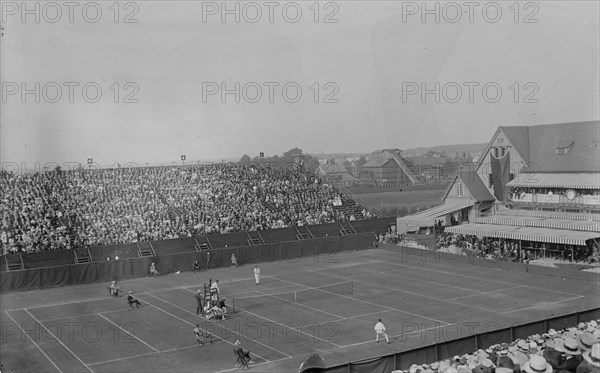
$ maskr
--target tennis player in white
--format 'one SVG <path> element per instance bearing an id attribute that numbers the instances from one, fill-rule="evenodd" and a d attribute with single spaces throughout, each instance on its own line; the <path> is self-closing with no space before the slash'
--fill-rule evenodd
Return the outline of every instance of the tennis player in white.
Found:
<path id="1" fill-rule="evenodd" d="M 257 266 L 255 266 L 254 271 L 255 281 L 255 283 L 257 286 L 260 282 L 260 277 L 261 271 L 259 267 Z"/>
<path id="2" fill-rule="evenodd" d="M 386 340 L 389 345 L 390 342 L 387 333 L 384 331 L 386 330 L 384 324 L 383 324 L 381 319 L 378 319 L 378 321 L 375 326 L 374 329 L 376 332 L 376 341 L 378 344 L 380 335 L 382 335 Z"/>

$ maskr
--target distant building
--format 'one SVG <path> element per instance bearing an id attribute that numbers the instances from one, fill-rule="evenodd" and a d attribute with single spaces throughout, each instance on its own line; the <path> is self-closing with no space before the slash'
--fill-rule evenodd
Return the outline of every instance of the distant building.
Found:
<path id="1" fill-rule="evenodd" d="M 369 156 L 369 160 L 360 167 L 360 181 L 372 184 L 377 187 L 394 186 L 416 183 L 420 183 L 420 181 L 406 163 L 402 157 L 402 151 L 399 149 L 382 149 L 374 152 Z"/>
<path id="2" fill-rule="evenodd" d="M 597 247 L 600 236 L 600 121 L 583 122 L 533 126 L 499 127 L 481 156 L 475 172 L 463 171 L 456 176 L 442 197 L 444 205 L 413 215 L 398 219 L 398 226 L 431 226 L 437 223 L 447 226 L 445 232 L 507 240 L 518 241 L 520 250 L 542 253 L 549 249 L 561 252 Z"/>
<path id="3" fill-rule="evenodd" d="M 331 184 L 336 185 L 341 185 L 346 187 L 351 186 L 358 183 L 359 180 L 348 172 L 348 171 L 340 160 L 333 159 L 329 159 L 324 162 L 320 163 L 320 164 L 317 170 L 317 175 L 325 181 Z"/>

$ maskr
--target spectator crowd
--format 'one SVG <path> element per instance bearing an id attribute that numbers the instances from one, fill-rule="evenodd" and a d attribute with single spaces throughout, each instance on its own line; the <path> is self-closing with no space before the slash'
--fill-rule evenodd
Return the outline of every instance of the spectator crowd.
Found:
<path id="1" fill-rule="evenodd" d="M 466 354 L 430 364 L 413 365 L 406 371 L 399 370 L 391 373 L 537 373 L 600 373 L 600 331 L 599 320 L 593 320 L 586 323 L 580 322 L 577 326 L 559 330 L 551 329 L 546 333 L 533 335 L 510 343 L 495 344 L 486 349 L 481 349 L 470 354 Z"/>
<path id="2" fill-rule="evenodd" d="M 467 255 L 484 258 L 516 262 L 528 262 L 542 258 L 563 261 L 586 263 L 598 262 L 600 254 L 597 246 L 582 246 L 572 247 L 571 245 L 555 244 L 544 244 L 537 242 L 532 242 L 522 241 L 519 248 L 519 241 L 515 240 L 494 238 L 487 237 L 479 238 L 477 236 L 457 234 L 445 234 L 438 237 L 437 244 L 438 248 L 453 246 L 460 248 Z"/>
<path id="3" fill-rule="evenodd" d="M 357 206 L 350 213 L 338 207 L 353 202 L 330 185 L 323 183 L 301 167 L 281 167 L 272 165 L 233 163 L 182 167 L 151 167 L 42 172 L 29 174 L 0 171 L 0 244 L 2 253 L 30 252 L 165 239 L 203 235 L 268 229 L 362 219 L 364 211 Z"/>

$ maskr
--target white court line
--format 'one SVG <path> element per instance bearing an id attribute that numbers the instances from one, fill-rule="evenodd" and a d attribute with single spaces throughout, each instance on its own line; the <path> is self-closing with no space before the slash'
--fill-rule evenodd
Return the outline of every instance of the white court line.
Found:
<path id="1" fill-rule="evenodd" d="M 420 279 L 417 281 L 421 282 L 430 283 L 438 286 L 449 287 L 458 289 L 462 290 L 466 290 L 476 292 L 481 292 L 477 290 L 466 289 L 462 287 L 458 286 L 445 284 L 440 282 L 424 280 Z M 415 280 L 415 278 L 410 276 L 402 275 L 392 271 L 378 271 L 377 273 L 387 274 L 396 277 L 400 277 Z M 363 276 L 370 275 L 373 273 L 371 272 L 368 273 L 358 274 L 357 277 Z"/>
<path id="2" fill-rule="evenodd" d="M 52 307 L 66 305 L 97 301 L 102 300 L 107 300 L 112 299 L 115 297 L 105 296 L 107 297 L 99 298 L 94 298 L 83 300 L 74 301 L 68 302 L 63 302 L 44 305 L 20 308 L 8 310 L 9 311 L 17 311 L 29 309 L 36 309 L 48 307 Z M 146 294 L 144 293 L 136 293 L 139 294 Z"/>
<path id="3" fill-rule="evenodd" d="M 69 316 L 65 316 L 56 318 L 41 320 L 39 321 L 44 322 L 48 322 L 61 320 L 66 319 L 74 318 L 78 318 L 97 315 L 99 314 L 103 314 L 117 312 L 125 311 L 129 310 L 128 308 L 124 308 L 122 309 L 105 311 L 97 312 L 96 313 L 82 314 Z"/>
<path id="4" fill-rule="evenodd" d="M 38 349 L 55 367 L 59 372 L 63 373 L 62 371 L 56 364 L 39 346 L 29 335 L 21 327 L 13 318 L 8 312 L 9 311 L 5 311 L 8 317 L 18 326 L 22 333 L 24 333 Z M 3 337 L 3 339 L 5 338 L 7 337 Z"/>
<path id="5" fill-rule="evenodd" d="M 114 325 L 119 329 L 130 335 L 141 342 L 145 345 L 150 348 L 156 352 L 161 352 L 138 337 L 126 330 L 127 329 L 122 328 L 116 323 L 109 319 L 103 315 L 99 313 L 98 314 L 98 315 L 106 320 L 110 323 Z"/>
<path id="6" fill-rule="evenodd" d="M 316 308 L 300 303 L 293 301 L 287 300 L 276 295 L 267 294 L 259 291 L 256 291 L 259 293 L 264 295 L 265 296 L 272 297 L 286 302 L 289 303 L 311 309 L 311 310 L 330 315 L 339 319 L 341 319 L 344 317 L 328 312 L 324 311 L 320 309 Z M 307 289 L 305 290 L 309 290 L 311 289 Z"/>
<path id="7" fill-rule="evenodd" d="M 335 322 L 339 322 L 353 319 L 362 317 L 375 315 L 378 314 L 384 314 L 390 312 L 395 312 L 395 310 L 382 310 L 384 311 L 374 312 L 368 313 L 355 316 L 340 318 L 341 319 L 330 320 L 322 322 L 316 323 L 300 326 L 300 328 L 305 328 L 312 327 L 317 325 Z"/>
<path id="8" fill-rule="evenodd" d="M 246 310 L 240 309 L 241 310 L 238 312 L 243 312 L 254 316 L 268 321 L 275 324 L 279 325 L 285 328 L 289 328 L 289 326 L 283 324 L 265 317 Z M 300 327 L 299 329 L 301 330 L 295 329 L 300 333 L 306 335 L 314 339 L 316 339 L 320 341 L 325 343 L 329 343 L 339 348 L 341 346 L 339 346 L 334 343 L 330 341 L 324 340 L 315 336 L 302 331 Z M 303 344 L 301 344 L 305 346 L 307 345 Z"/>
<path id="9" fill-rule="evenodd" d="M 445 274 L 458 276 L 482 281 L 499 283 L 503 284 L 512 285 L 516 285 L 516 284 L 504 281 L 498 280 L 493 280 L 481 277 L 472 276 L 451 272 L 429 269 L 421 267 L 418 267 L 419 270 L 441 273 Z M 523 285 L 523 286 L 534 289 L 570 295 L 574 294 L 561 291 L 554 290 L 550 290 L 543 288 L 532 286 L 527 285 Z M 384 262 L 386 263 L 406 268 L 417 269 L 417 267 L 413 266 L 404 265 L 396 263 L 388 262 Z M 388 251 L 380 249 L 373 249 L 387 253 L 391 253 L 400 254 L 400 253 L 393 251 Z M 491 270 L 501 270 L 503 269 L 492 268 L 488 268 Z M 458 262 L 457 263 L 465 264 L 467 263 Z M 481 265 L 477 267 L 482 268 Z M 523 273 L 522 271 L 517 273 Z"/>
<path id="10" fill-rule="evenodd" d="M 198 316 L 194 313 L 189 311 L 161 298 L 154 295 L 148 293 L 147 295 L 151 296 L 161 301 L 169 304 L 176 308 L 180 309 L 195 316 Z M 146 300 L 147 303 L 153 307 L 159 310 L 193 326 L 196 325 L 180 318 L 150 303 Z M 268 346 L 258 341 L 252 340 L 254 342 L 266 347 L 283 355 L 291 356 L 278 350 L 274 348 Z M 214 322 L 212 323 L 216 325 L 235 334 L 239 334 L 224 326 Z M 231 345 L 235 347 L 235 344 L 231 342 L 227 341 L 222 338 L 218 338 Z M 269 360 L 261 357 L 255 353 L 252 353 L 259 358 L 265 361 L 269 361 Z"/>
<path id="11" fill-rule="evenodd" d="M 444 324 L 448 324 L 448 322 L 424 316 L 394 308 L 366 301 L 358 298 L 354 298 L 334 293 L 328 292 L 324 290 L 320 290 L 323 292 L 353 300 L 380 307 L 390 310 L 396 311 L 408 314 L 425 319 L 431 320 L 440 323 Z M 369 284 L 371 285 L 392 290 L 398 291 L 397 289 L 393 289 L 384 287 L 379 285 Z M 294 283 L 293 281 L 283 280 L 290 283 Z M 432 298 L 438 301 L 441 300 L 437 298 Z M 363 283 L 367 283 L 364 280 Z M 335 276 L 340 277 L 342 276 Z"/>
<path id="12" fill-rule="evenodd" d="M 371 282 L 363 281 L 358 282 L 381 288 L 397 292 L 409 294 L 429 299 L 434 300 L 438 302 L 445 302 L 450 303 L 481 310 L 488 312 L 491 312 L 501 314 L 499 311 L 477 306 L 465 304 L 462 303 L 435 297 L 429 296 L 422 293 L 417 293 L 405 290 L 394 288 L 387 287 L 379 284 L 375 284 Z M 349 278 L 339 275 L 328 275 L 331 276 L 347 279 L 350 280 Z M 440 322 L 445 323 L 447 322 L 426 317 L 426 318 Z M 411 314 L 410 312 L 398 310 L 399 311 Z M 418 316 L 420 315 L 412 314 Z"/>
<path id="13" fill-rule="evenodd" d="M 133 355 L 134 356 L 125 357 L 98 362 L 90 364 L 89 363 L 90 366 L 104 364 L 113 362 L 126 360 L 141 357 L 162 354 L 160 353 L 165 353 L 183 350 L 188 349 L 195 347 L 198 347 L 198 345 L 191 345 L 193 346 L 189 346 L 171 349 L 166 350 L 157 352 L 153 352 L 141 354 Z"/>
<path id="14" fill-rule="evenodd" d="M 82 364 L 91 372 L 93 373 L 93 370 L 86 364 L 70 349 L 48 329 L 34 316 L 30 313 L 28 309 L 24 309 L 34 320 L 35 321 L 51 335 L 68 351 Z"/>
<path id="15" fill-rule="evenodd" d="M 389 337 L 390 340 L 396 339 L 403 336 L 411 334 L 421 333 L 423 332 L 441 327 L 445 327 L 453 325 L 454 324 L 447 324 L 445 325 L 439 325 L 439 326 L 422 329 L 412 332 L 397 335 Z M 357 346 L 364 344 L 372 343 L 376 341 L 376 339 L 372 339 L 374 340 L 363 341 L 365 342 L 360 342 L 348 345 L 340 346 L 343 348 L 345 348 Z"/>
<path id="16" fill-rule="evenodd" d="M 546 302 L 532 306 L 527 307 L 515 310 L 505 312 L 502 314 L 507 314 L 521 311 L 545 306 L 549 305 L 563 302 L 578 299 L 584 298 L 585 296 L 581 295 L 583 296 L 579 296 L 560 300 L 551 302 Z"/>
<path id="17" fill-rule="evenodd" d="M 279 362 L 285 360 L 291 359 L 293 357 L 291 356 L 283 358 L 282 358 L 271 361 L 267 361 L 256 364 L 249 364 L 249 369 L 254 367 L 263 365 L 271 363 Z M 215 372 L 217 373 L 223 373 L 227 372 L 240 370 L 240 369 L 236 367 L 237 368 L 232 368 L 224 370 L 218 371 Z"/>
<path id="18" fill-rule="evenodd" d="M 472 297 L 483 295 L 490 294 L 503 291 L 516 289 L 518 288 L 525 287 L 522 285 L 518 285 L 520 286 L 517 286 L 506 288 L 499 289 L 490 291 L 482 292 L 475 294 L 452 298 L 448 299 L 450 301 Z"/>

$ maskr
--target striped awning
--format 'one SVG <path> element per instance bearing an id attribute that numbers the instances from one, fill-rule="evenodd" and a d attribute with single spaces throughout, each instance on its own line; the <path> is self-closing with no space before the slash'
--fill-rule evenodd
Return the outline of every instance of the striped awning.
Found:
<path id="1" fill-rule="evenodd" d="M 565 212 L 543 211 L 522 210 L 518 209 L 503 209 L 496 212 L 497 215 L 526 216 L 540 217 L 560 219 L 581 220 L 600 221 L 600 214 L 567 213 Z"/>
<path id="2" fill-rule="evenodd" d="M 419 213 L 403 217 L 397 219 L 397 227 L 399 228 L 404 227 L 404 229 L 418 227 L 433 227 L 436 219 L 462 209 L 471 207 L 475 204 L 471 201 L 464 201 L 466 202 L 454 203 L 446 203 L 421 212 Z"/>
<path id="3" fill-rule="evenodd" d="M 518 177 L 507 183 L 507 187 L 547 188 L 562 188 L 585 189 L 600 189 L 600 173 L 596 172 L 597 173 L 590 172 L 592 173 L 522 173 L 518 175 Z"/>
<path id="4" fill-rule="evenodd" d="M 490 224 L 470 223 L 446 228 L 444 232 L 484 237 L 500 238 L 538 242 L 584 246 L 587 240 L 600 238 L 600 233 L 544 228 L 511 226 Z"/>
<path id="5" fill-rule="evenodd" d="M 516 226 L 540 227 L 543 228 L 562 229 L 578 231 L 600 232 L 600 222 L 596 221 L 561 219 L 541 217 L 507 215 L 491 215 L 493 216 L 475 218 L 473 222 L 477 223 Z"/>

